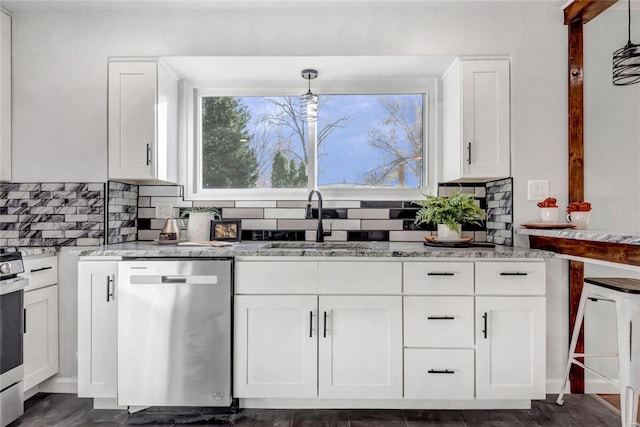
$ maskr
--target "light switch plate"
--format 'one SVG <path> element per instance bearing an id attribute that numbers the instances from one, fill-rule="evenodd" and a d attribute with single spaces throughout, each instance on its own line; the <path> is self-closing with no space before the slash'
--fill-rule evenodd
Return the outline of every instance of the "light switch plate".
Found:
<path id="1" fill-rule="evenodd" d="M 549 197 L 549 180 L 528 180 L 528 200 L 536 201 L 545 199 Z"/>
<path id="2" fill-rule="evenodd" d="M 155 209 L 155 217 L 160 219 L 164 219 L 173 216 L 174 207 L 173 203 L 169 202 L 157 202 Z"/>

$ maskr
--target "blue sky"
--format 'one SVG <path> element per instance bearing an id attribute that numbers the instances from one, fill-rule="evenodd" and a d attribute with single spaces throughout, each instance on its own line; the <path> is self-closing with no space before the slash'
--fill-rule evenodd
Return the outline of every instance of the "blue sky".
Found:
<path id="1" fill-rule="evenodd" d="M 320 147 L 318 178 L 318 186 L 326 186 L 348 184 L 362 184 L 364 176 L 371 169 L 384 162 L 384 152 L 371 146 L 368 142 L 369 130 L 382 126 L 381 122 L 388 116 L 380 99 L 385 97 L 401 102 L 403 115 L 409 119 L 414 121 L 414 113 L 411 107 L 413 102 L 422 102 L 422 94 L 411 94 L 409 95 L 330 95 L 323 98 L 318 119 L 318 132 L 329 123 L 346 116 L 349 120 L 345 127 L 335 128 Z M 240 101 L 249 108 L 252 117 L 260 117 L 266 113 L 274 113 L 273 106 L 261 97 L 239 97 Z M 407 166 L 404 185 L 415 188 L 420 186 L 420 177 L 413 174 Z M 404 148 L 405 152 L 410 153 L 409 144 L 403 132 L 398 132 L 398 145 Z M 275 135 L 269 139 L 274 147 L 277 143 Z M 293 147 L 301 156 L 299 143 Z M 391 184 L 397 186 L 397 180 Z"/>

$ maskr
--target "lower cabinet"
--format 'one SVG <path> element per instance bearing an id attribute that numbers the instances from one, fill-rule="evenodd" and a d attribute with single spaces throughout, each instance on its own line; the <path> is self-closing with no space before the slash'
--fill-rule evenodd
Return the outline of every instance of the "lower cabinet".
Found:
<path id="1" fill-rule="evenodd" d="M 29 291 L 24 293 L 24 390 L 28 390 L 57 373 L 59 364 L 58 347 L 58 285 L 52 285 Z"/>
<path id="2" fill-rule="evenodd" d="M 402 301 L 400 296 L 306 296 L 240 295 L 235 298 L 235 358 L 234 389 L 236 397 L 301 398 L 323 397 L 330 398 L 402 398 Z"/>
<path id="3" fill-rule="evenodd" d="M 107 398 L 117 398 L 117 308 L 116 295 L 117 261 L 80 261 L 78 265 L 78 397 Z"/>
<path id="4" fill-rule="evenodd" d="M 545 298 L 540 296 L 528 297 L 508 297 L 478 296 L 476 300 L 476 397 L 480 399 L 544 399 L 546 387 L 545 365 L 546 331 Z"/>
<path id="5" fill-rule="evenodd" d="M 452 399 L 457 400 L 474 398 L 474 349 L 405 349 L 404 397 L 411 399 Z"/>
<path id="6" fill-rule="evenodd" d="M 234 336 L 235 350 L 234 395 L 242 397 L 315 397 L 317 393 L 317 349 L 318 345 L 317 324 L 317 296 L 268 295 L 244 296 L 235 297 L 235 332 Z"/>

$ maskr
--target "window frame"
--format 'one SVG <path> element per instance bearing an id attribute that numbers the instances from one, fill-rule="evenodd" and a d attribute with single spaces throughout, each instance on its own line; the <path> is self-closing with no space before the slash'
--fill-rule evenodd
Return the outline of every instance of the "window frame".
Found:
<path id="1" fill-rule="evenodd" d="M 185 200 L 304 200 L 312 189 L 316 188 L 317 174 L 317 162 L 315 132 L 310 133 L 309 146 L 308 182 L 307 188 L 295 189 L 270 188 L 252 189 L 206 189 L 202 187 L 202 147 L 200 143 L 201 127 L 200 113 L 202 96 L 299 96 L 305 91 L 300 82 L 278 81 L 229 82 L 219 81 L 182 81 L 180 85 L 181 103 L 181 136 L 185 141 L 181 155 L 181 177 L 185 187 Z M 320 188 L 324 198 L 334 200 L 407 200 L 420 199 L 435 190 L 437 157 L 436 143 L 438 84 L 438 78 L 404 78 L 357 81 L 326 81 L 316 85 L 317 80 L 312 83 L 312 91 L 320 95 L 325 94 L 353 95 L 400 94 L 422 93 L 423 98 L 423 126 L 424 130 L 423 155 L 423 167 L 422 186 L 418 188 Z"/>

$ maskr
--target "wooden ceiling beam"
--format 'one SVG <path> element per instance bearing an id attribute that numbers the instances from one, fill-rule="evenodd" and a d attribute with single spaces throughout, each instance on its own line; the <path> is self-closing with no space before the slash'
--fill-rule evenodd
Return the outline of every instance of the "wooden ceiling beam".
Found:
<path id="1" fill-rule="evenodd" d="M 572 23 L 579 22 L 585 24 L 616 3 L 619 0 L 574 0 L 573 2 L 564 8 L 564 24 L 568 25 Z"/>

